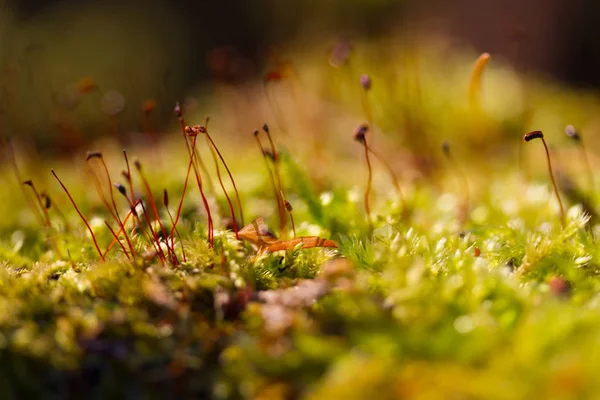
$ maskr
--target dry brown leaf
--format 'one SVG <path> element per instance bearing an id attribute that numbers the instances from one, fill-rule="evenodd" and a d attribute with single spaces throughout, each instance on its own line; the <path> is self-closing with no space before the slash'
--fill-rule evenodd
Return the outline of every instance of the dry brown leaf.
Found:
<path id="1" fill-rule="evenodd" d="M 315 236 L 306 236 L 298 237 L 288 240 L 279 240 L 267 227 L 262 217 L 258 217 L 254 221 L 247 225 L 238 232 L 240 238 L 249 242 L 257 248 L 261 252 L 266 251 L 273 252 L 281 250 L 287 250 L 292 249 L 301 244 L 301 248 L 310 248 L 319 247 L 338 248 L 337 244 L 333 241 Z"/>

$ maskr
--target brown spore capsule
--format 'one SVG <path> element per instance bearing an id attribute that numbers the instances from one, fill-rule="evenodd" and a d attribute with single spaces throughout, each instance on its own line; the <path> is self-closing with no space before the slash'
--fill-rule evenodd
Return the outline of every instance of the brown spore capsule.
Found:
<path id="1" fill-rule="evenodd" d="M 534 139 L 543 138 L 544 136 L 542 132 L 540 131 L 533 131 L 524 135 L 524 141 L 527 142 L 528 142 Z"/>

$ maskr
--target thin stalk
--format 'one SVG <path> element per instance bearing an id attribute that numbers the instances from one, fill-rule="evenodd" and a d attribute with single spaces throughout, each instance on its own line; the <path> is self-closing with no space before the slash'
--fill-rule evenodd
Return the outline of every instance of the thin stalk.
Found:
<path id="1" fill-rule="evenodd" d="M 277 195 L 279 198 L 280 226 L 280 232 L 287 232 L 287 219 L 285 215 L 284 206 L 284 200 L 285 196 L 283 187 L 281 182 L 281 178 L 279 160 L 279 155 L 274 144 L 268 125 L 264 124 L 262 128 L 266 134 L 268 138 L 270 144 L 271 150 L 272 155 L 273 155 L 274 173 L 277 183 Z"/>
<path id="2" fill-rule="evenodd" d="M 188 183 L 193 160 L 192 162 L 191 158 L 189 162 L 183 189 L 182 193 L 177 210 L 177 212 L 175 220 L 172 224 L 172 226 L 170 234 L 170 240 L 173 241 L 174 239 L 174 234 L 176 230 L 176 227 L 180 217 L 182 209 L 183 202 L 187 188 Z"/>
<path id="3" fill-rule="evenodd" d="M 163 202 L 164 205 L 173 227 L 175 227 L 175 231 L 181 244 L 181 246 L 183 261 L 185 262 L 187 261 L 185 252 L 182 239 L 178 229 L 176 229 L 173 217 L 169 209 L 168 194 L 167 189 L 164 189 Z M 174 241 L 172 237 L 171 240 L 171 245 L 174 252 Z"/>
<path id="4" fill-rule="evenodd" d="M 144 214 L 147 222 L 150 221 L 146 213 L 145 215 L 145 208 L 143 207 L 142 200 L 138 199 L 136 203 L 131 203 L 125 192 L 123 194 L 126 198 L 130 206 L 130 212 L 134 217 L 138 219 L 138 223 L 139 229 L 145 236 L 149 243 L 152 243 L 155 249 L 158 251 L 156 244 L 154 240 L 154 236 L 149 233 L 141 227 L 140 220 L 135 208 L 137 205 L 141 205 Z M 177 261 L 175 257 L 174 262 Z M 119 233 L 122 231 L 120 229 Z"/>
<path id="5" fill-rule="evenodd" d="M 133 206 L 133 204 L 137 204 L 133 183 L 130 165 L 126 149 L 122 150 L 127 169 L 123 172 L 128 183 L 131 195 L 131 199 L 125 196 L 130 206 Z M 135 229 L 136 226 L 140 225 L 140 219 L 137 213 L 133 213 L 134 218 L 133 221 L 133 228 Z"/>
<path id="6" fill-rule="evenodd" d="M 406 209 L 406 202 L 400 186 L 398 178 L 396 174 L 380 153 L 374 150 L 370 145 L 369 150 L 384 166 L 388 171 L 391 177 L 392 182 L 401 201 L 404 209 Z"/>
<path id="7" fill-rule="evenodd" d="M 228 203 L 231 215 L 233 222 L 234 231 L 236 240 L 239 240 L 237 223 L 234 209 L 233 205 L 225 187 L 223 183 L 222 178 L 220 173 L 220 169 L 216 153 L 214 147 L 211 147 L 211 144 L 208 139 L 209 137 L 207 134 L 207 143 L 209 146 L 213 158 L 218 179 L 220 185 Z"/>
<path id="8" fill-rule="evenodd" d="M 135 252 L 128 234 L 120 217 L 118 211 L 114 195 L 114 189 L 110 175 L 109 171 L 103 157 L 101 155 L 100 160 L 105 172 L 108 181 L 111 199 L 117 223 L 122 230 L 127 243 L 133 257 L 135 257 Z"/>
<path id="9" fill-rule="evenodd" d="M 117 222 L 117 217 L 109 202 L 105 195 L 99 178 L 94 168 L 90 166 L 87 170 L 92 177 L 93 182 L 97 192 L 103 204 L 112 218 Z M 101 157 L 100 153 L 88 153 L 86 161 L 88 161 L 93 158 L 97 157 Z"/>
<path id="10" fill-rule="evenodd" d="M 162 249 L 158 236 L 154 230 L 148 214 L 145 207 L 143 202 L 139 202 L 142 208 L 143 213 L 148 224 L 149 229 L 152 235 L 153 240 L 153 244 L 162 263 L 164 264 L 167 258 Z"/>
<path id="11" fill-rule="evenodd" d="M 105 260 L 101 250 L 100 249 L 96 238 L 88 222 L 80 211 L 74 200 L 69 192 L 66 187 L 58 177 L 54 170 L 50 170 L 63 189 L 69 198 L 71 202 L 82 221 L 83 221 L 92 237 L 94 244 L 102 262 L 106 261 Z"/>
<path id="12" fill-rule="evenodd" d="M 143 171 L 143 170 L 138 160 L 134 164 L 141 178 L 146 190 L 150 200 L 150 204 L 156 221 L 158 221 L 161 230 L 165 239 L 167 247 L 168 253 L 172 253 L 172 256 L 175 257 L 174 251 L 169 247 L 168 242 L 168 237 L 159 215 L 152 191 Z"/>
<path id="13" fill-rule="evenodd" d="M 355 132 L 354 137 L 355 140 L 362 144 L 365 150 L 365 157 L 367 165 L 368 171 L 368 175 L 367 184 L 365 190 L 364 199 L 365 209 L 367 217 L 369 228 L 370 234 L 373 230 L 373 225 L 371 217 L 369 200 L 372 183 L 372 168 L 369 156 L 369 148 L 366 137 L 366 134 L 369 128 L 367 125 L 360 125 Z"/>
<path id="14" fill-rule="evenodd" d="M 188 154 L 190 158 L 190 162 L 188 166 L 184 188 L 184 190 L 181 197 L 175 222 L 170 234 L 171 240 L 173 240 L 176 225 L 179 220 L 186 189 L 191 167 L 193 167 L 194 173 L 205 208 L 207 212 L 208 224 L 208 241 L 210 247 L 214 247 L 214 242 L 213 238 L 214 232 L 212 217 L 209 206 L 202 187 L 202 181 L 196 163 L 199 159 L 201 166 L 205 165 L 201 161 L 200 155 L 196 151 L 196 147 L 197 133 L 193 138 L 191 147 L 188 141 L 188 137 L 192 129 L 185 125 L 185 121 L 183 117 L 181 108 L 179 103 L 177 103 L 174 110 L 175 113 L 178 118 Z M 210 177 L 206 170 L 205 171 L 210 183 Z"/>
<path id="15" fill-rule="evenodd" d="M 373 232 L 373 227 L 370 210 L 369 199 L 372 183 L 372 168 L 371 163 L 369 157 L 369 149 L 366 138 L 363 143 L 365 150 L 365 157 L 368 169 L 368 178 L 364 196 L 365 209 L 367 216 L 370 231 Z"/>
<path id="16" fill-rule="evenodd" d="M 549 173 L 555 194 L 557 200 L 560 208 L 561 218 L 561 222 L 564 228 L 566 221 L 566 216 L 563 205 L 555 179 L 552 168 L 550 154 L 548 147 L 545 140 L 543 136 L 541 138 L 545 150 L 547 162 Z"/>
<path id="17" fill-rule="evenodd" d="M 124 225 L 127 224 L 127 223 L 129 219 L 132 215 L 135 216 L 134 209 L 135 208 L 130 208 L 130 210 L 126 216 L 123 221 Z M 117 242 L 114 238 L 113 240 L 109 245 L 106 250 L 104 254 L 105 257 L 112 248 Z M 117 235 L 121 234 L 123 230 L 124 229 L 120 227 L 117 233 Z M 140 201 L 142 200 L 138 200 L 138 204 Z"/>
<path id="18" fill-rule="evenodd" d="M 534 139 L 539 138 L 541 139 L 545 150 L 548 168 L 549 173 L 551 181 L 555 194 L 557 200 L 560 208 L 561 219 L 561 223 L 564 229 L 566 222 L 566 217 L 563 205 L 560 196 L 558 188 L 555 180 L 551 163 L 551 159 L 549 150 L 547 145 L 545 141 L 543 133 L 540 131 L 534 131 L 529 133 L 524 136 L 524 141 L 528 142 Z"/>
<path id="19" fill-rule="evenodd" d="M 127 170 L 126 173 L 126 177 L 129 185 L 131 196 L 131 202 L 135 204 L 135 194 L 133 186 L 133 182 L 131 173 L 130 164 L 129 162 L 127 153 L 125 149 L 122 150 L 126 165 Z"/>
<path id="20" fill-rule="evenodd" d="M 261 142 L 259 136 L 259 132 L 255 130 L 254 135 L 264 160 L 266 168 L 268 172 L 269 176 L 273 189 L 279 216 L 280 219 L 285 218 L 284 205 L 281 198 L 281 193 L 278 189 L 273 170 L 272 169 L 268 160 L 268 154 Z M 284 224 L 280 220 L 280 227 Z"/>
<path id="21" fill-rule="evenodd" d="M 159 257 L 162 253 L 161 261 L 167 260 L 160 248 L 160 242 L 157 238 L 157 235 L 155 234 L 151 225 L 150 219 L 145 208 L 141 199 L 135 204 L 140 206 L 141 204 L 143 213 L 152 235 L 148 235 L 148 233 L 141 228 L 139 229 L 145 234 L 148 241 L 152 243 L 156 250 Z M 137 218 L 137 213 L 134 205 L 128 197 L 125 187 L 123 185 L 117 184 L 118 189 L 121 194 L 125 197 L 128 202 L 130 206 L 130 212 Z M 123 229 L 125 229 L 123 224 Z M 176 258 L 173 260 L 176 261 Z"/>
<path id="22" fill-rule="evenodd" d="M 241 222 L 244 226 L 244 218 L 242 205 L 238 190 L 234 179 L 231 172 L 222 155 L 215 143 L 210 135 L 207 130 L 204 132 L 210 143 L 216 152 L 224 166 L 228 174 L 235 192 L 239 210 Z"/>
<path id="23" fill-rule="evenodd" d="M 186 132 L 186 124 L 179 103 L 177 103 L 175 109 L 175 113 L 178 118 L 179 123 L 185 142 L 188 155 L 190 154 L 190 145 L 188 141 L 188 136 Z M 209 187 L 215 192 L 214 185 L 211 178 L 207 168 L 201 156 L 196 151 L 196 160 L 194 160 L 194 169 L 198 171 L 198 165 L 202 171 L 205 175 L 206 180 L 207 179 Z"/>
<path id="24" fill-rule="evenodd" d="M 192 141 L 192 145 L 187 147 L 190 158 L 186 175 L 186 178 L 183 191 L 175 221 L 175 224 L 171 231 L 171 239 L 173 236 L 176 225 L 180 217 L 185 191 L 192 166 L 194 166 L 193 170 L 200 193 L 207 213 L 208 223 L 208 240 L 210 248 L 214 247 L 213 231 L 214 227 L 209 205 L 203 190 L 201 177 L 194 163 L 196 153 L 195 151 L 197 138 L 197 134 L 195 134 Z M 186 127 L 186 131 L 192 132 L 190 127 Z M 186 144 L 187 142 L 187 136 L 186 139 Z"/>
<path id="25" fill-rule="evenodd" d="M 125 255 L 129 260 L 131 259 L 125 247 L 121 241 L 119 239 L 117 235 L 108 222 L 105 220 L 104 222 L 106 226 L 107 226 L 114 238 L 120 246 L 122 248 L 123 252 Z"/>
<path id="26" fill-rule="evenodd" d="M 204 205 L 207 212 L 208 224 L 208 236 L 209 246 L 214 249 L 214 225 L 209 205 L 203 189 L 202 181 L 199 173 L 195 169 L 195 176 L 196 180 L 202 199 Z M 195 155 L 195 150 L 192 157 L 192 162 Z M 195 149 L 195 139 L 194 141 L 193 149 Z"/>

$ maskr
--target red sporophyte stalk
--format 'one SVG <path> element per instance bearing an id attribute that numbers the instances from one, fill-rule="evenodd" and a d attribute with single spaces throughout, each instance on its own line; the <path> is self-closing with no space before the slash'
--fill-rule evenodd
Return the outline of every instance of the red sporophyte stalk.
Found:
<path id="1" fill-rule="evenodd" d="M 283 186 L 281 181 L 280 166 L 280 159 L 270 132 L 269 126 L 265 123 L 262 128 L 262 129 L 266 134 L 269 141 L 272 156 L 272 160 L 274 165 L 274 174 L 276 179 L 277 185 L 276 189 L 277 193 L 279 206 L 278 207 L 280 214 L 280 231 L 283 233 L 287 232 L 287 219 L 285 215 L 284 206 L 285 195 Z"/>
<path id="2" fill-rule="evenodd" d="M 113 190 L 113 186 L 109 171 L 105 162 L 103 156 L 100 152 L 87 153 L 86 161 L 90 161 L 92 159 L 99 159 L 105 172 L 109 187 L 110 195 L 114 212 L 114 215 L 111 211 L 111 214 L 119 226 L 122 230 L 128 246 L 133 257 L 135 257 L 135 252 L 133 246 L 122 221 L 119 215 L 118 209 L 116 203 Z M 110 207 L 108 206 L 108 207 L 110 211 Z"/>
<path id="3" fill-rule="evenodd" d="M 365 150 L 365 157 L 367 165 L 368 171 L 368 176 L 367 183 L 364 196 L 365 210 L 366 213 L 370 231 L 371 233 L 373 230 L 373 224 L 371 219 L 370 210 L 369 200 L 372 183 L 372 168 L 371 163 L 369 157 L 369 147 L 367 142 L 366 135 L 369 129 L 368 125 L 362 123 L 356 130 L 354 135 L 354 139 L 358 142 L 362 144 Z"/>
<path id="4" fill-rule="evenodd" d="M 186 132 L 186 126 L 185 121 L 181 107 L 178 101 L 175 107 L 174 112 L 178 119 L 183 137 L 185 141 L 187 151 L 189 156 L 191 150 L 190 145 L 188 141 L 188 136 L 189 136 Z M 209 188 L 214 188 L 213 184 L 211 180 L 210 175 L 206 166 L 201 156 L 195 150 L 196 154 L 193 166 L 195 174 L 199 173 L 198 169 L 201 169 L 204 173 L 208 183 Z"/>
<path id="5" fill-rule="evenodd" d="M 150 203 L 155 219 L 158 223 L 165 239 L 168 253 L 170 253 L 173 259 L 176 259 L 174 252 L 170 247 L 168 243 L 169 239 L 166 233 L 166 231 L 158 213 L 156 203 L 149 184 L 146 178 L 144 173 L 140 161 L 134 161 L 134 165 L 140 176 L 150 200 Z"/>
<path id="6" fill-rule="evenodd" d="M 141 231 L 145 234 L 148 241 L 153 244 L 154 248 L 156 249 L 159 256 L 164 255 L 159 248 L 160 246 L 160 242 L 151 225 L 150 219 L 148 215 L 141 199 L 136 202 L 137 203 L 132 203 L 127 194 L 127 189 L 122 185 L 116 182 L 115 186 L 119 192 L 121 194 L 125 197 L 129 204 L 130 208 L 130 212 L 134 217 L 140 219 L 136 210 L 136 206 L 139 205 L 142 207 L 142 212 L 145 218 L 150 230 L 152 234 L 151 235 L 146 231 L 140 228 Z M 166 258 L 161 257 L 161 261 L 165 262 Z M 174 262 L 176 262 L 176 258 L 174 258 Z"/>
<path id="7" fill-rule="evenodd" d="M 100 256 L 101 261 L 105 260 L 103 255 L 100 249 L 96 238 L 88 222 L 79 209 L 77 205 L 66 187 L 62 182 L 57 175 L 53 169 L 51 171 L 55 178 L 59 183 L 67 195 L 79 216 L 86 226 L 91 236 L 97 251 Z"/>
<path id="8" fill-rule="evenodd" d="M 237 223 L 234 208 L 230 198 L 224 185 L 222 179 L 220 172 L 219 161 L 218 163 L 217 155 L 214 149 L 208 140 L 208 135 L 207 137 L 207 143 L 209 146 L 213 158 L 218 179 L 220 185 L 228 203 L 230 211 L 234 229 L 235 237 L 239 240 Z"/>
<path id="9" fill-rule="evenodd" d="M 140 205 L 142 208 L 143 215 L 145 216 L 149 229 L 154 240 L 152 242 L 162 263 L 164 264 L 167 258 L 163 250 L 159 239 L 157 234 L 154 230 L 145 207 L 143 201 L 140 201 Z"/>
<path id="10" fill-rule="evenodd" d="M 176 227 L 180 217 L 184 198 L 188 183 L 190 174 L 190 170 L 192 166 L 192 159 L 190 159 L 190 160 L 187 171 L 181 198 L 178 206 L 177 211 L 176 217 L 173 223 L 172 224 L 171 232 L 170 233 L 170 237 L 171 243 L 174 239 L 174 234 L 176 230 Z"/>
<path id="11" fill-rule="evenodd" d="M 273 172 L 268 159 L 271 158 L 274 162 L 274 155 L 266 150 L 263 146 L 259 136 L 259 130 L 254 131 L 254 136 L 258 145 L 264 160 L 266 168 L 268 172 L 272 187 L 274 192 L 274 196 L 276 203 L 280 220 L 280 229 L 285 223 L 281 220 L 286 218 L 285 214 L 284 205 L 282 199 L 282 195 L 278 188 L 275 177 L 274 172 Z M 282 229 L 281 232 L 285 232 Z"/>
<path id="12" fill-rule="evenodd" d="M 94 168 L 89 167 L 87 171 L 91 176 L 97 192 L 103 204 L 112 218 L 116 221 L 117 217 L 114 212 L 114 211 L 105 195 L 99 178 Z M 87 163 L 92 159 L 102 157 L 101 152 L 88 152 L 86 158 Z"/>
<path id="13" fill-rule="evenodd" d="M 281 183 L 281 179 L 279 169 L 279 155 L 274 144 L 270 131 L 269 126 L 265 123 L 262 128 L 262 129 L 266 134 L 270 144 L 273 160 L 275 167 L 275 175 L 277 179 L 278 189 L 283 193 L 283 189 Z"/>
<path id="14" fill-rule="evenodd" d="M 118 236 L 107 221 L 105 220 L 104 222 L 107 227 L 110 231 L 112 235 L 117 242 L 120 246 L 122 248 L 123 252 L 128 259 L 131 259 L 125 247 L 121 241 L 119 240 Z"/>
<path id="15" fill-rule="evenodd" d="M 215 151 L 216 151 L 228 174 L 236 195 L 236 199 L 238 203 L 239 212 L 242 225 L 245 225 L 244 220 L 243 209 L 241 200 L 235 181 L 231 172 L 227 164 L 226 163 L 224 158 L 209 133 L 207 128 L 205 126 L 204 133 L 210 142 Z"/>
<path id="16" fill-rule="evenodd" d="M 234 179 L 232 174 L 224 158 L 221 153 L 216 144 L 210 135 L 206 127 L 195 126 L 199 131 L 205 134 L 208 143 L 211 148 L 211 153 L 213 156 L 220 184 L 223 190 L 229 204 L 230 209 L 232 216 L 236 239 L 238 238 L 238 234 L 237 223 L 232 203 L 225 189 L 221 178 L 217 160 L 214 153 L 216 150 L 216 153 L 223 164 L 228 174 L 236 195 L 236 199 L 237 201 L 242 225 L 244 225 L 244 220 L 243 209 L 237 186 Z"/>
<path id="17" fill-rule="evenodd" d="M 130 165 L 127 153 L 125 149 L 122 150 L 126 164 L 126 168 L 127 168 L 125 176 L 128 182 L 130 190 L 131 198 L 131 203 L 135 203 L 136 202 L 134 189 L 133 186 L 133 182 L 131 172 Z"/>
<path id="18" fill-rule="evenodd" d="M 169 209 L 169 199 L 167 189 L 164 189 L 163 196 L 163 203 L 167 211 L 167 213 L 169 217 L 172 224 L 172 229 L 175 229 L 175 231 L 178 237 L 179 241 L 181 245 L 182 255 L 183 261 L 186 262 L 187 260 L 184 248 L 182 239 L 178 229 L 176 228 L 175 224 L 174 219 Z M 171 246 L 174 252 L 174 241 L 171 237 Z"/>
<path id="19" fill-rule="evenodd" d="M 562 202 L 560 196 L 558 188 L 555 180 L 552 168 L 551 161 L 550 153 L 547 145 L 545 141 L 543 133 L 540 131 L 532 131 L 524 136 L 524 141 L 527 142 L 539 138 L 542 142 L 545 150 L 548 168 L 549 173 L 551 181 L 555 194 L 557 200 L 560 208 L 561 219 L 561 223 L 564 229 L 566 222 L 566 217 Z"/>
<path id="20" fill-rule="evenodd" d="M 194 132 L 189 126 L 185 126 L 185 132 L 186 136 L 192 136 L 192 145 L 188 147 L 188 151 L 190 158 L 183 190 L 179 205 L 177 214 L 175 219 L 175 223 L 171 231 L 171 238 L 173 238 L 176 225 L 180 217 L 184 197 L 187 184 L 192 167 L 193 166 L 194 173 L 199 190 L 207 213 L 208 223 L 208 240 L 210 248 L 214 247 L 214 230 L 212 217 L 209 205 L 203 189 L 201 178 L 196 167 L 195 168 L 194 160 L 196 156 L 196 144 L 198 132 Z M 187 137 L 186 142 L 187 144 Z"/>
<path id="21" fill-rule="evenodd" d="M 389 164 L 380 153 L 373 149 L 372 146 L 369 146 L 369 152 L 375 156 L 384 166 L 388 171 L 390 175 L 393 185 L 402 203 L 403 210 L 407 210 L 406 202 L 400 186 L 398 177 L 392 168 Z"/>
<path id="22" fill-rule="evenodd" d="M 135 210 L 135 205 L 139 204 L 140 201 L 135 198 L 135 194 L 133 184 L 133 182 L 130 165 L 126 149 L 122 150 L 126 166 L 126 171 L 122 171 L 122 175 L 124 176 L 128 183 L 130 189 L 131 197 L 130 199 L 126 194 L 125 197 L 129 204 L 133 212 L 133 223 L 134 227 L 139 226 L 141 221 L 138 214 Z M 152 240 L 150 237 L 149 239 L 151 242 Z"/>
<path id="23" fill-rule="evenodd" d="M 209 246 L 214 247 L 213 234 L 213 223 L 209 205 L 204 193 L 201 179 L 196 162 L 199 161 L 201 166 L 204 166 L 199 155 L 196 150 L 196 146 L 197 134 L 195 134 L 190 127 L 185 125 L 180 104 L 178 102 L 175 107 L 174 111 L 179 120 L 180 125 L 190 160 L 188 165 L 184 187 L 179 204 L 175 221 L 170 233 L 171 240 L 173 240 L 176 227 L 179 220 L 186 191 L 189 177 L 191 170 L 193 169 L 197 184 L 207 213 L 208 223 L 208 238 Z M 188 137 L 192 137 L 192 146 L 188 142 Z"/>
<path id="24" fill-rule="evenodd" d="M 130 210 L 126 216 L 123 220 L 123 223 L 126 224 L 131 216 L 137 217 L 137 213 L 135 212 L 135 208 L 133 205 L 130 209 Z M 104 253 L 105 257 L 117 242 L 117 241 L 118 240 L 114 239 L 113 240 L 109 245 Z M 121 227 L 120 227 L 117 233 L 117 235 L 121 234 L 123 230 Z M 138 200 L 136 204 L 137 205 L 142 200 Z"/>

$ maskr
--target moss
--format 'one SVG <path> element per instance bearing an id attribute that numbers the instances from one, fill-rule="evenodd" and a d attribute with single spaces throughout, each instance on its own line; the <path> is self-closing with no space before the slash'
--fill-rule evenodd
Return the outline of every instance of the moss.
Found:
<path id="1" fill-rule="evenodd" d="M 240 398 L 466 398 L 584 398 L 597 394 L 600 290 L 598 228 L 576 202 L 570 205 L 563 228 L 547 180 L 524 179 L 523 167 L 510 163 L 512 150 L 492 166 L 478 127 L 490 127 L 490 145 L 510 150 L 515 138 L 503 134 L 504 126 L 522 126 L 521 120 L 502 108 L 483 121 L 471 115 L 442 88 L 440 103 L 414 105 L 408 97 L 399 102 L 406 115 L 395 115 L 393 97 L 378 83 L 392 71 L 358 58 L 359 65 L 372 68 L 373 92 L 369 92 L 377 127 L 372 145 L 394 160 L 390 165 L 401 174 L 402 199 L 384 167 L 373 162 L 372 232 L 362 204 L 367 175 L 361 150 L 352 140 L 352 130 L 313 118 L 315 134 L 307 135 L 301 123 L 275 138 L 289 149 L 280 152 L 284 193 L 293 205 L 298 235 L 333 238 L 338 248 L 302 248 L 301 244 L 270 253 L 259 241 L 241 242 L 227 226 L 228 211 L 222 194 L 205 186 L 214 220 L 214 247 L 208 240 L 208 217 L 194 178 L 189 181 L 176 236 L 172 243 L 176 255 L 161 259 L 145 221 L 130 232 L 135 259 L 115 245 L 101 263 L 90 236 L 66 197 L 45 172 L 53 167 L 63 177 L 105 252 L 113 238 L 103 221 L 117 225 L 70 161 L 50 160 L 38 165 L 24 157 L 25 171 L 39 170 L 40 188 L 47 189 L 64 216 L 50 208 L 51 228 L 40 227 L 18 191 L 9 166 L 0 175 L 7 188 L 0 209 L 7 217 L 0 222 L 0 392 L 7 398 L 43 397 Z M 237 138 L 228 144 L 238 152 L 229 167 L 243 178 L 238 181 L 247 218 L 262 216 L 274 227 L 278 218 L 273 195 L 258 155 L 239 151 Z M 185 148 L 175 149 L 170 136 L 160 145 L 164 156 L 138 146 L 133 149 L 145 163 L 145 173 L 154 191 L 167 189 L 171 197 L 170 211 L 175 216 L 189 159 Z M 464 210 L 464 185 L 457 185 L 455 166 L 445 165 L 434 142 L 443 135 L 459 145 L 454 155 L 469 184 L 471 209 Z M 342 78 L 325 86 L 312 90 L 339 94 L 348 89 Z M 104 151 L 110 171 L 124 167 L 115 154 Z M 129 205 L 119 196 L 117 207 L 122 218 L 129 210 Z M 383 134 L 406 122 L 402 137 Z M 161 205 L 158 213 L 168 231 L 171 220 Z M 541 108 L 540 116 L 554 115 L 553 107 Z M 293 232 L 276 232 L 284 242 Z M 403 80 L 387 83 L 399 90 Z M 430 81 L 422 89 L 431 95 Z M 160 248 L 169 251 L 164 236 Z M 591 204 L 597 195 L 587 191 Z M 276 241 L 267 231 L 258 233 Z"/>

